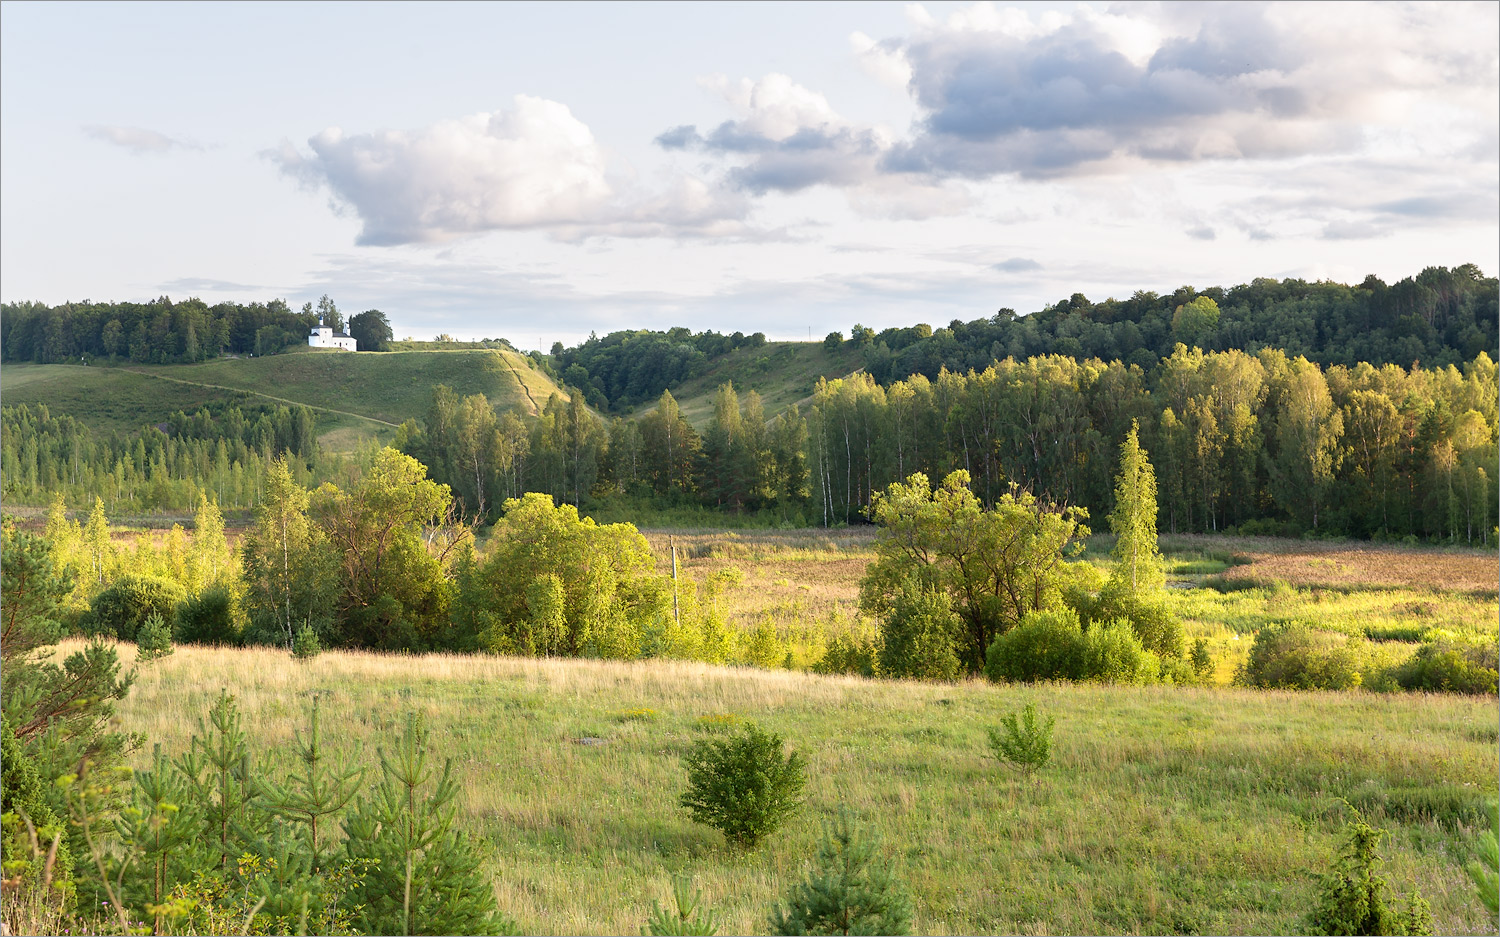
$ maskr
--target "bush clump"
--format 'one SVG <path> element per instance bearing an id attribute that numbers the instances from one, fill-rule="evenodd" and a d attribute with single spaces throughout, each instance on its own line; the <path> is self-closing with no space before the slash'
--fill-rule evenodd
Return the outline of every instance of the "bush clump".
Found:
<path id="1" fill-rule="evenodd" d="M 184 589 L 173 581 L 156 576 L 131 574 L 121 577 L 97 595 L 79 625 L 87 635 L 112 635 L 122 641 L 134 641 L 141 626 L 154 614 L 166 622 L 174 621 L 178 606 L 187 598 Z"/>
<path id="2" fill-rule="evenodd" d="M 1360 685 L 1362 678 L 1357 657 L 1344 635 L 1318 630 L 1299 622 L 1269 624 L 1258 631 L 1248 659 L 1238 670 L 1236 681 L 1242 685 L 1266 688 L 1311 689 L 1350 689 Z"/>
<path id="3" fill-rule="evenodd" d="M 915 580 L 907 580 L 882 625 L 883 642 L 878 656 L 881 676 L 948 681 L 955 679 L 959 673 L 960 663 L 956 654 L 954 636 L 959 632 L 960 622 L 952 607 L 951 598 L 943 591 L 924 587 Z"/>
<path id="4" fill-rule="evenodd" d="M 700 740 L 684 759 L 688 772 L 688 789 L 681 795 L 680 804 L 689 811 L 694 821 L 719 829 L 731 845 L 746 849 L 753 848 L 799 809 L 805 784 L 805 759 L 797 752 L 785 753 L 783 737 L 747 723 L 742 734 L 726 740 Z"/>
<path id="5" fill-rule="evenodd" d="M 1032 682 L 1058 680 L 1135 684 L 1155 682 L 1161 675 L 1160 658 L 1144 647 L 1129 622 L 1124 620 L 1098 621 L 1084 632 L 1078 613 L 1070 607 L 1051 611 L 1031 613 L 1015 628 L 996 638 L 986 654 L 986 673 L 993 681 Z"/>
<path id="6" fill-rule="evenodd" d="M 1403 688 L 1413 690 L 1441 691 L 1480 695 L 1495 695 L 1500 684 L 1500 674 L 1497 670 L 1497 647 L 1494 641 L 1466 641 L 1454 639 L 1438 638 L 1423 644 L 1409 661 L 1394 670 L 1395 681 Z"/>
<path id="7" fill-rule="evenodd" d="M 181 643 L 220 646 L 237 646 L 241 641 L 240 630 L 236 621 L 233 597 L 229 589 L 223 586 L 213 586 L 178 605 L 176 616 L 175 640 Z"/>
<path id="8" fill-rule="evenodd" d="M 812 668 L 815 673 L 828 675 L 835 674 L 875 677 L 878 649 L 873 641 L 852 636 L 839 635 L 830 640 L 823 655 Z"/>

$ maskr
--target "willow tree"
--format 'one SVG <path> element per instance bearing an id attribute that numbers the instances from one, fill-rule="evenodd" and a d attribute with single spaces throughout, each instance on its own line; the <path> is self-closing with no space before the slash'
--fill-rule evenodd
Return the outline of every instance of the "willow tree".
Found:
<path id="1" fill-rule="evenodd" d="M 1109 515 L 1109 522 L 1116 539 L 1113 555 L 1119 560 L 1113 577 L 1135 594 L 1158 589 L 1164 584 L 1164 570 L 1157 540 L 1157 490 L 1154 469 L 1146 453 L 1139 444 L 1137 424 L 1133 423 L 1120 449 L 1120 471 L 1116 478 L 1114 511 Z"/>

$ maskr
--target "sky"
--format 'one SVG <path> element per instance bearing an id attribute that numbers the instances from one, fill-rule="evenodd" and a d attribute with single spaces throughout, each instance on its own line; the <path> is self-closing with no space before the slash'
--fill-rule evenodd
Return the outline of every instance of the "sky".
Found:
<path id="1" fill-rule="evenodd" d="M 327 293 L 345 313 L 381 308 L 399 336 L 505 337 L 524 349 L 624 329 L 680 326 L 805 340 L 860 324 L 876 328 L 983 318 L 1006 306 L 1025 314 L 1080 292 L 1092 299 L 1277 278 L 1394 281 L 1431 265 L 1500 268 L 1500 5 L 1492 3 L 586 4 L 45 3 L 0 3 L 0 301 L 286 300 L 296 308 Z"/>

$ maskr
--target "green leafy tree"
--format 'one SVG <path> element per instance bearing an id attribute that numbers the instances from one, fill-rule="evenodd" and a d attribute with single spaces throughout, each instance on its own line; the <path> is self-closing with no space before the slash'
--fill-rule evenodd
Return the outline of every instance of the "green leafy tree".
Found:
<path id="1" fill-rule="evenodd" d="M 409 714 L 404 732 L 392 752 L 379 751 L 383 779 L 371 798 L 362 800 L 346 822 L 346 848 L 352 860 L 374 860 L 354 896 L 360 932 L 376 934 L 518 934 L 514 924 L 498 910 L 490 882 L 480 869 L 480 858 L 466 834 L 458 827 L 453 802 L 459 792 L 448 761 L 439 772 L 429 764 L 429 733 L 417 716 Z"/>
<path id="2" fill-rule="evenodd" d="M 377 309 L 372 309 L 351 316 L 348 323 L 349 333 L 356 341 L 358 351 L 386 351 L 394 337 L 391 325 L 385 313 Z"/>
<path id="3" fill-rule="evenodd" d="M 1155 473 L 1145 451 L 1139 446 L 1138 427 L 1134 423 L 1120 450 L 1120 471 L 1116 478 L 1115 507 L 1109 518 L 1111 529 L 1116 536 L 1113 554 L 1119 562 L 1114 575 L 1134 593 L 1151 592 L 1164 585 L 1164 570 L 1158 545 L 1156 528 L 1157 514 Z"/>
<path id="4" fill-rule="evenodd" d="M 188 598 L 177 608 L 176 621 L 173 631 L 174 639 L 181 643 L 221 646 L 236 646 L 240 641 L 240 633 L 236 619 L 233 594 L 226 585 L 215 585 L 201 591 L 195 596 Z"/>
<path id="5" fill-rule="evenodd" d="M 779 935 L 908 935 L 912 916 L 909 898 L 879 851 L 878 841 L 872 832 L 857 830 L 847 811 L 842 810 L 826 828 L 808 877 L 790 888 L 781 904 L 774 908 L 769 919 L 769 933 Z"/>
<path id="6" fill-rule="evenodd" d="M 883 620 L 891 612 L 907 581 L 914 578 L 928 588 L 947 593 L 962 624 L 955 649 L 966 672 L 982 671 L 985 652 L 996 636 L 1014 627 L 1028 612 L 1056 607 L 1062 603 L 1062 590 L 1075 574 L 1067 558 L 1081 548 L 1074 541 L 1088 534 L 1083 509 L 1053 507 L 1024 492 L 1006 493 L 987 511 L 971 491 L 967 471 L 952 472 L 938 489 L 932 489 L 925 475 L 918 473 L 875 494 L 869 514 L 881 527 L 875 543 L 876 556 L 861 582 L 861 609 Z"/>
<path id="7" fill-rule="evenodd" d="M 245 639 L 258 643 L 274 643 L 290 649 L 298 631 L 310 628 L 327 634 L 331 630 L 338 585 L 338 560 L 321 529 L 310 523 L 307 513 L 310 493 L 293 479 L 290 468 L 285 459 L 277 459 L 267 468 L 265 493 L 257 512 L 255 524 L 243 539 L 244 573 L 247 612 L 250 622 Z"/>
<path id="8" fill-rule="evenodd" d="M 684 759 L 688 772 L 688 786 L 679 801 L 695 821 L 718 829 L 732 846 L 750 850 L 799 810 L 805 783 L 805 759 L 797 752 L 786 753 L 782 737 L 748 723 L 741 735 L 725 740 L 700 740 Z"/>
<path id="9" fill-rule="evenodd" d="M 1189 302 L 1178 306 L 1172 316 L 1172 336 L 1190 348 L 1198 344 L 1217 327 L 1220 316 L 1220 309 L 1214 299 L 1208 296 L 1198 296 Z"/>

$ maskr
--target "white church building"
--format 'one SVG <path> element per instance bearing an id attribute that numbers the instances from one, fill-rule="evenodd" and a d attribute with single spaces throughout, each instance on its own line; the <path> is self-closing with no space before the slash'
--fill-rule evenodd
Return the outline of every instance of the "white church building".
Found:
<path id="1" fill-rule="evenodd" d="M 344 333 L 335 334 L 332 328 L 324 325 L 320 316 L 318 327 L 313 328 L 308 338 L 309 347 L 328 348 L 333 348 L 352 351 L 356 351 L 356 339 Z"/>

